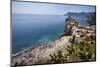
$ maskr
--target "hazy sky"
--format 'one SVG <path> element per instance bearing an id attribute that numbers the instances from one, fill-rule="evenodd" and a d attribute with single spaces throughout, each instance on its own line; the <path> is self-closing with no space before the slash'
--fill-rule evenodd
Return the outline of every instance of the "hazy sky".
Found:
<path id="1" fill-rule="evenodd" d="M 13 14 L 17 13 L 18 15 L 18 13 L 27 14 L 43 14 L 56 15 L 62 15 L 68 12 L 94 12 L 95 11 L 95 7 L 93 6 L 87 6 L 73 5 L 69 5 L 59 4 L 55 4 L 41 3 L 25 2 L 17 2 L 13 1 L 12 4 L 12 13 L 15 13 Z"/>

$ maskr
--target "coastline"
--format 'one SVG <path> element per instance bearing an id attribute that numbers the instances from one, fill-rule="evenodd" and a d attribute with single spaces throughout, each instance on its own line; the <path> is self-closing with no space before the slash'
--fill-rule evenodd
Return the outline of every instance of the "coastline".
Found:
<path id="1" fill-rule="evenodd" d="M 23 57 L 23 60 L 28 60 L 30 59 L 28 58 L 34 58 L 36 61 L 37 58 L 41 59 L 45 58 L 43 59 L 48 58 L 49 58 L 49 55 L 59 50 L 63 50 L 66 46 L 70 45 L 72 43 L 69 43 L 69 39 L 73 38 L 70 36 L 64 36 L 66 37 L 61 37 L 61 38 L 56 40 L 52 42 L 49 42 L 48 44 L 34 48 L 34 47 L 23 50 L 25 51 L 21 51 L 21 52 L 16 54 L 12 56 L 12 61 L 13 61 L 12 65 L 15 64 L 16 60 L 20 62 L 20 60 L 21 62 Z M 32 55 L 32 57 L 29 57 L 27 56 Z M 44 60 L 44 64 L 46 61 L 48 60 Z M 33 63 L 29 63 L 28 65 L 32 64 Z M 25 57 L 25 56 L 28 57 L 27 59 Z M 35 57 L 33 57 L 33 56 L 34 56 Z M 31 59 L 31 60 L 32 60 L 33 59 Z M 29 62 L 30 61 L 28 61 L 28 62 Z"/>
<path id="2" fill-rule="evenodd" d="M 24 52 L 28 51 L 32 49 L 34 49 L 34 47 L 29 47 L 31 48 L 27 48 L 17 53 L 13 54 L 12 53 L 12 57 L 15 57 L 23 53 Z"/>
<path id="3" fill-rule="evenodd" d="M 30 65 L 45 64 L 57 63 L 72 62 L 91 61 L 95 60 L 95 47 L 96 43 L 95 45 L 96 33 L 95 35 L 96 31 L 96 26 L 94 25 L 81 25 L 80 22 L 75 20 L 69 16 L 70 17 L 66 19 L 65 24 L 65 29 L 63 34 L 58 36 L 59 37 L 55 40 L 48 43 L 35 48 L 34 47 L 28 48 L 12 56 L 12 66 L 26 65 Z M 91 49 L 94 52 L 92 53 L 91 54 Z M 88 55 L 87 53 L 88 51 Z M 88 49 L 90 50 L 87 50 Z"/>
<path id="4" fill-rule="evenodd" d="M 44 43 L 40 45 L 36 46 L 32 46 L 28 48 L 26 48 L 16 53 L 12 54 L 12 57 L 22 54 L 24 52 L 34 49 L 39 47 L 46 46 L 48 43 L 53 42 L 59 39 L 59 37 L 63 34 L 58 35 L 60 36 L 54 37 L 56 38 L 51 41 L 49 41 L 49 42 L 44 44 Z"/>

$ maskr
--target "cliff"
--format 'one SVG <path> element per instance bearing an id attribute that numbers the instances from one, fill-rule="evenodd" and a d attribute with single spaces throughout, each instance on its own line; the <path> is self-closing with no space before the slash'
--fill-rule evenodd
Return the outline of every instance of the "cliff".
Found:
<path id="1" fill-rule="evenodd" d="M 95 60 L 95 25 L 91 26 L 84 26 L 80 25 L 80 23 L 81 22 L 77 21 L 69 16 L 70 17 L 66 18 L 65 22 L 65 26 L 64 33 L 60 36 L 59 37 L 57 40 L 49 42 L 48 44 L 35 48 L 28 49 L 24 51 L 17 55 L 13 56 L 12 57 L 12 66 L 27 65 L 31 65 L 44 64 L 59 63 L 72 62 L 87 61 L 91 61 Z M 92 50 L 92 54 L 91 52 Z M 87 50 L 88 49 L 90 50 Z M 85 51 L 86 50 L 88 51 Z"/>

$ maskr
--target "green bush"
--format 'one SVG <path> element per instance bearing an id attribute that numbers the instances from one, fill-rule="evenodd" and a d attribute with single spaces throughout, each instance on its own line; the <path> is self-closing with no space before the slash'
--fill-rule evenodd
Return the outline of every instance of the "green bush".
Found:
<path id="1" fill-rule="evenodd" d="M 94 42 L 96 41 L 92 39 L 88 37 L 88 38 L 85 39 L 79 43 L 78 44 L 74 44 L 70 46 L 66 46 L 68 47 L 63 51 L 58 50 L 57 52 L 51 55 L 50 53 L 51 60 L 50 58 L 50 62 L 54 63 L 58 63 L 69 62 L 71 60 L 73 63 L 74 59 L 75 61 L 79 60 L 80 57 L 81 62 L 82 61 L 94 61 L 96 58 L 95 54 L 96 50 L 95 47 L 95 43 L 91 44 L 90 42 Z M 75 59 L 76 58 L 74 57 L 79 58 L 77 59 Z M 75 58 L 73 59 L 71 58 Z"/>
<path id="2" fill-rule="evenodd" d="M 86 38 L 78 44 L 74 44 L 66 48 L 66 49 L 69 53 L 70 57 L 71 55 L 75 55 L 81 58 L 82 61 L 91 61 L 95 60 L 95 51 L 96 53 L 95 44 L 95 40 L 89 37 Z"/>
<path id="3" fill-rule="evenodd" d="M 51 60 L 50 58 L 49 62 L 56 63 L 63 63 L 64 62 L 64 58 L 62 52 L 63 51 L 58 50 L 57 52 L 51 55 L 50 53 Z"/>

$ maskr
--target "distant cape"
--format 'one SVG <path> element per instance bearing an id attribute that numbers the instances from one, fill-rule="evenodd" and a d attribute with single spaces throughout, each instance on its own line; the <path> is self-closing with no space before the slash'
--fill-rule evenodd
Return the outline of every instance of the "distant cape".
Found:
<path id="1" fill-rule="evenodd" d="M 89 13 L 83 12 L 78 13 L 74 12 L 69 12 L 63 15 L 65 16 L 69 15 L 67 16 L 88 16 L 92 14 L 94 12 L 87 12 Z"/>

